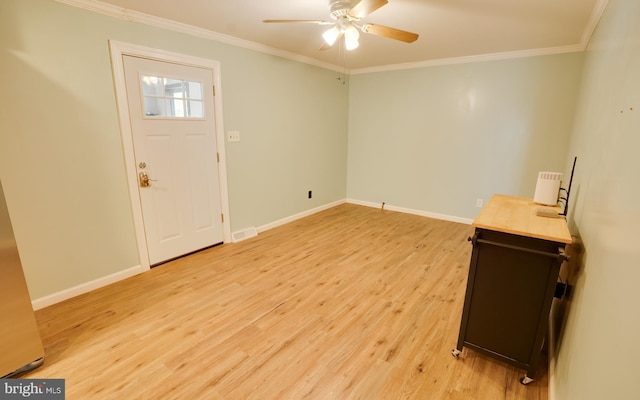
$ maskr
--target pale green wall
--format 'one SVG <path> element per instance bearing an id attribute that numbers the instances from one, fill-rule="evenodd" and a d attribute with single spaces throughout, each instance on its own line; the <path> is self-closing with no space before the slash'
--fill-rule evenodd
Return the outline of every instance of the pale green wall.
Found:
<path id="1" fill-rule="evenodd" d="M 241 142 L 226 144 L 229 173 L 230 207 L 233 226 L 239 229 L 253 226 L 257 227 L 295 214 L 301 211 L 346 198 L 346 154 L 348 98 L 348 88 L 337 81 L 335 72 L 256 53 L 249 53 L 234 67 L 223 67 L 225 125 L 228 129 L 241 131 Z M 311 200 L 307 196 L 310 189 L 314 193 Z M 234 62 L 241 58 L 233 57 Z"/>
<path id="2" fill-rule="evenodd" d="M 571 230 L 582 239 L 584 250 L 578 266 L 577 278 L 569 282 L 576 286 L 569 303 L 565 328 L 561 337 L 555 375 L 555 400 L 639 399 L 640 395 L 638 384 L 640 345 L 640 292 L 637 287 L 640 280 L 640 158 L 638 154 L 640 147 L 640 2 L 636 0 L 610 0 L 586 54 L 585 72 L 569 154 L 577 155 L 576 177 L 571 195 L 574 203 L 570 221 Z"/>
<path id="3" fill-rule="evenodd" d="M 225 130 L 241 130 L 242 142 L 227 144 L 232 230 L 258 226 L 346 197 L 463 217 L 475 216 L 475 197 L 487 198 L 494 192 L 531 196 L 539 169 L 568 170 L 574 154 L 579 156 L 570 222 L 574 232 L 582 236 L 586 250 L 569 311 L 556 366 L 555 398 L 565 400 L 632 398 L 638 392 L 634 382 L 640 332 L 639 296 L 635 286 L 640 277 L 638 196 L 640 91 L 640 3 L 635 0 L 611 0 L 587 56 L 587 66 L 581 86 L 581 53 L 352 76 L 350 89 L 336 82 L 336 73 L 247 50 L 98 15 L 46 0 L 2 0 L 0 7 L 0 87 L 4 88 L 0 110 L 0 170 L 32 296 L 38 298 L 132 267 L 138 263 L 126 182 L 107 43 L 111 39 L 219 60 L 222 67 Z M 581 87 L 578 115 L 569 147 L 576 96 Z M 314 199 L 306 200 L 306 190 L 314 190 Z M 349 164 L 347 173 L 347 126 Z"/>
<path id="4" fill-rule="evenodd" d="M 477 198 L 487 199 L 495 193 L 533 197 L 538 171 L 563 171 L 569 136 L 571 130 L 583 56 L 578 53 L 444 66 L 351 76 L 348 159 L 348 198 L 379 203 L 458 217 L 473 218 L 479 210 L 475 205 Z"/>
<path id="5" fill-rule="evenodd" d="M 346 197 L 346 142 L 348 89 L 336 80 L 337 73 L 253 51 L 93 13 L 49 0 L 2 0 L 0 7 L 0 85 L 3 89 L 0 104 L 0 170 L 32 298 L 39 298 L 139 265 L 131 215 L 108 47 L 110 39 L 216 60 L 221 63 L 223 104 L 225 130 L 240 130 L 242 142 L 226 144 L 232 231 L 266 224 Z M 314 199 L 307 199 L 307 190 L 313 190 Z"/>

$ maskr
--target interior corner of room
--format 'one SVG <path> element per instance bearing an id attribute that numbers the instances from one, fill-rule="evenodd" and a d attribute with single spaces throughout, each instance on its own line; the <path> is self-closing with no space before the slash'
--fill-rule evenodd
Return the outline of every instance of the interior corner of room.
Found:
<path id="1" fill-rule="evenodd" d="M 610 0 L 604 3 L 602 13 L 585 50 L 349 74 L 326 68 L 191 34 L 131 21 L 67 0 L 3 0 L 0 10 L 1 86 L 5 90 L 0 111 L 0 175 L 32 304 L 38 309 L 144 272 L 150 263 L 140 251 L 140 222 L 131 201 L 136 164 L 128 166 L 109 42 L 116 42 L 219 63 L 220 133 L 224 168 L 228 215 L 223 216 L 229 244 L 344 203 L 348 203 L 469 224 L 494 194 L 533 198 L 539 171 L 558 171 L 567 179 L 577 156 L 567 219 L 574 243 L 568 247 L 570 258 L 559 274 L 569 289 L 563 301 L 555 301 L 551 311 L 552 351 L 549 355 L 549 400 L 631 399 L 638 391 L 634 384 L 640 332 L 637 292 L 640 212 L 637 206 L 640 136 L 640 1 Z"/>

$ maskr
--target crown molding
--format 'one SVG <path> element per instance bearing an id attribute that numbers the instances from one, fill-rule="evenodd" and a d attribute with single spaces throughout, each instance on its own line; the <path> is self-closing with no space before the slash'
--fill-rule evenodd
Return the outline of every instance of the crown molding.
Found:
<path id="1" fill-rule="evenodd" d="M 597 0 L 596 5 L 595 5 L 586 28 L 585 29 L 582 36 L 581 43 L 584 47 L 586 49 L 597 26 L 610 0 Z"/>
<path id="2" fill-rule="evenodd" d="M 581 52 L 585 50 L 598 23 L 608 4 L 609 0 L 597 0 L 588 24 L 584 31 L 579 44 L 555 47 L 459 57 L 430 60 L 418 62 L 397 64 L 355 69 L 323 62 L 312 58 L 289 52 L 209 30 L 108 4 L 98 0 L 55 0 L 55 1 L 78 8 L 132 22 L 140 23 L 172 31 L 186 34 L 235 46 L 276 56 L 338 72 L 350 75 L 411 69 L 448 65 L 509 59 L 577 52 Z"/>
<path id="3" fill-rule="evenodd" d="M 54 0 L 54 1 L 89 11 L 117 18 L 122 20 L 139 23 L 159 28 L 219 42 L 284 58 L 338 72 L 344 72 L 344 67 L 319 61 L 315 59 L 267 46 L 254 42 L 242 39 L 186 24 L 136 11 L 131 10 L 109 4 L 96 0 Z"/>
<path id="4" fill-rule="evenodd" d="M 439 59 L 430 60 L 412 63 L 407 63 L 357 69 L 353 69 L 349 72 L 352 75 L 377 72 L 381 72 L 412 69 L 448 65 L 492 61 L 539 56 L 577 52 L 581 52 L 585 50 L 585 46 L 581 44 L 574 45 L 546 48 L 517 51 L 485 54 L 469 56 Z"/>

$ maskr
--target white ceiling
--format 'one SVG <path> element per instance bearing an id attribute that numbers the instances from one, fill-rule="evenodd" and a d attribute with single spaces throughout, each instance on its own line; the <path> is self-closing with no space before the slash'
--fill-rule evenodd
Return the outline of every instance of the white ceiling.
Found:
<path id="1" fill-rule="evenodd" d="M 318 50 L 322 43 L 321 35 L 328 27 L 314 24 L 263 24 L 262 19 L 308 19 L 329 20 L 329 0 L 100 0 L 57 0 L 96 9 L 96 4 L 106 3 L 115 7 L 109 7 L 109 13 L 136 20 L 162 24 L 171 28 L 173 20 L 177 28 L 195 27 L 197 32 L 239 45 L 325 66 L 344 69 L 353 72 L 399 68 L 468 59 L 498 58 L 516 55 L 529 55 L 577 51 L 583 50 L 608 0 L 392 0 L 362 21 L 418 33 L 420 37 L 416 42 L 409 44 L 365 33 L 361 34 L 360 47 L 350 52 L 341 52 L 338 45 L 327 51 Z M 155 22 L 147 16 L 164 18 Z"/>

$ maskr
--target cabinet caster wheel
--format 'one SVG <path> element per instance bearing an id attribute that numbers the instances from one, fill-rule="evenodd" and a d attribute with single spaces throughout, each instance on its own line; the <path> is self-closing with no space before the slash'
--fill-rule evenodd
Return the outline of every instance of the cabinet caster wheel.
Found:
<path id="1" fill-rule="evenodd" d="M 458 358 L 459 358 L 459 357 L 461 353 L 461 351 L 457 349 L 453 349 L 452 352 L 453 357 Z"/>
<path id="2" fill-rule="evenodd" d="M 534 379 L 531 378 L 526 375 L 524 375 L 524 376 L 520 378 L 520 383 L 524 385 L 528 385 L 529 383 L 533 382 Z"/>

